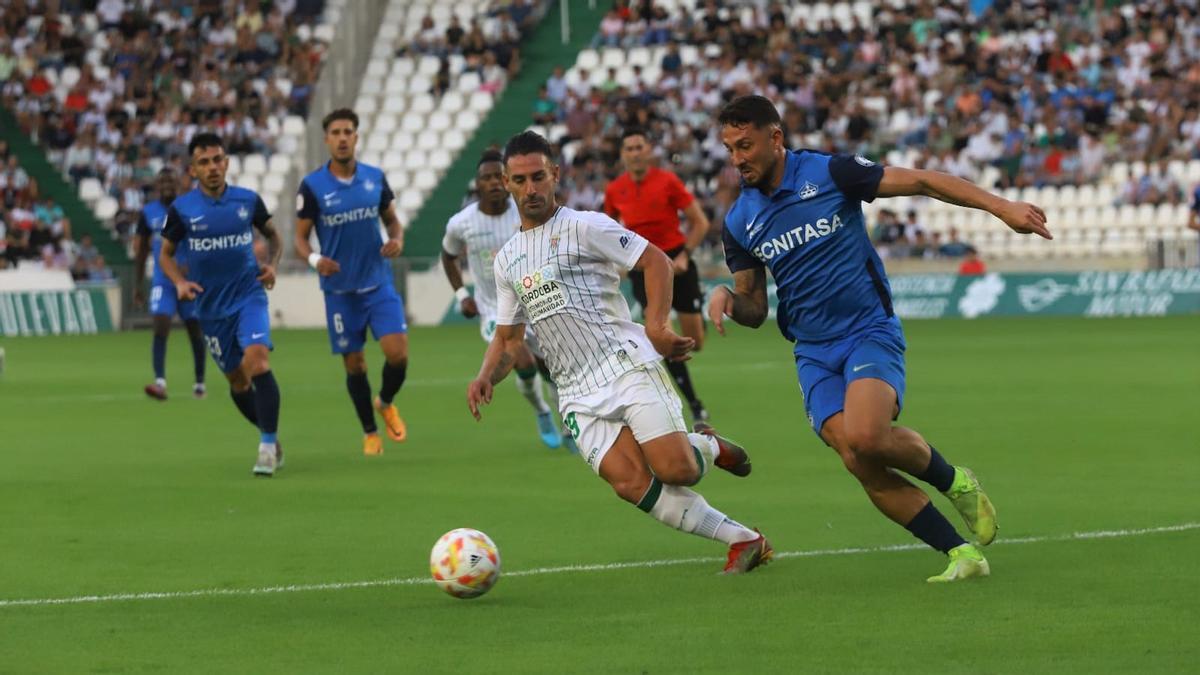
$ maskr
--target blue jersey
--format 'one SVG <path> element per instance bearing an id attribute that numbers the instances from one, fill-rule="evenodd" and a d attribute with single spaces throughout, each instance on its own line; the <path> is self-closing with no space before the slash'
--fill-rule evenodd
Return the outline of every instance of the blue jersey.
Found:
<path id="1" fill-rule="evenodd" d="M 263 229 L 271 217 L 258 194 L 248 189 L 228 185 L 218 198 L 207 197 L 200 189 L 194 189 L 177 198 L 169 208 L 163 236 L 177 244 L 179 250 L 184 250 L 188 264 L 187 279 L 200 285 L 204 290 L 195 298 L 199 319 L 219 319 L 233 315 L 251 298 L 266 296 L 257 278 L 260 269 L 253 250 L 253 228 Z"/>
<path id="2" fill-rule="evenodd" d="M 780 187 L 770 196 L 746 185 L 727 215 L 723 237 L 727 263 L 731 271 L 768 267 L 777 285 L 777 319 L 781 331 L 790 341 L 819 342 L 842 337 L 893 316 L 890 290 L 881 262 L 866 234 L 861 202 L 874 200 L 883 172 L 882 167 L 859 156 L 836 155 L 804 150 L 786 153 L 786 168 Z"/>
<path id="3" fill-rule="evenodd" d="M 380 215 L 393 202 L 394 196 L 382 171 L 376 167 L 357 162 L 353 179 L 345 181 L 333 175 L 326 164 L 304 178 L 299 189 L 299 206 L 298 217 L 312 221 L 315 225 L 322 255 L 336 261 L 341 268 L 337 274 L 319 277 L 322 291 L 337 293 L 362 292 L 392 283 L 391 267 L 379 251 L 383 243 L 379 232 Z"/>
<path id="4" fill-rule="evenodd" d="M 159 199 L 145 205 L 142 209 L 136 229 L 137 234 L 146 237 L 149 241 L 151 246 L 152 272 L 152 286 L 171 285 L 171 281 L 160 268 L 158 261 L 161 250 L 163 228 L 166 226 L 168 206 Z M 181 266 L 184 266 L 182 250 L 177 249 L 175 258 Z"/>

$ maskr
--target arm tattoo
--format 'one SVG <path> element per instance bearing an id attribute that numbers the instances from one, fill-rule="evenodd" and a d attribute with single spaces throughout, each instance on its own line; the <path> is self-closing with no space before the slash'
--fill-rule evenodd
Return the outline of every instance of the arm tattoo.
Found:
<path id="1" fill-rule="evenodd" d="M 490 380 L 493 385 L 497 384 L 505 378 L 515 362 L 514 357 L 506 351 L 502 351 L 499 356 L 498 362 L 489 376 Z"/>

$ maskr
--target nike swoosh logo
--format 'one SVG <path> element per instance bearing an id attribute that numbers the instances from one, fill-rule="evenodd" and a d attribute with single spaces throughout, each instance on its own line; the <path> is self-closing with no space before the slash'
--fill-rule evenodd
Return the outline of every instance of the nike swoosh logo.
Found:
<path id="1" fill-rule="evenodd" d="M 252 333 L 251 336 L 252 339 L 258 339 L 263 337 L 267 334 L 263 333 Z"/>
<path id="2" fill-rule="evenodd" d="M 868 364 L 863 364 L 856 366 L 852 368 L 852 372 L 857 372 L 863 369 L 874 366 L 874 363 L 866 363 Z"/>
<path id="3" fill-rule="evenodd" d="M 752 221 L 746 225 L 746 231 L 750 231 L 754 226 L 756 224 Z"/>
<path id="4" fill-rule="evenodd" d="M 198 216 L 200 217 L 189 218 L 190 223 L 196 223 L 203 219 L 204 216 Z"/>
<path id="5" fill-rule="evenodd" d="M 327 200 L 332 198 L 332 197 L 336 195 L 336 191 L 334 192 L 327 193 L 323 195 L 323 198 Z"/>

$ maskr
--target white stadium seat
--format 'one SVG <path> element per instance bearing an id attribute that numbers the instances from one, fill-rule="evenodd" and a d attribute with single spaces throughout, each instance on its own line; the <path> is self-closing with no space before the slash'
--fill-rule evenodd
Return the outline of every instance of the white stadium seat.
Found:
<path id="1" fill-rule="evenodd" d="M 416 136 L 416 148 L 428 152 L 441 147 L 441 142 L 440 133 L 434 130 L 427 129 Z"/>
<path id="2" fill-rule="evenodd" d="M 267 172 L 267 165 L 266 158 L 260 154 L 255 153 L 246 155 L 243 160 L 243 164 L 241 173 L 254 176 L 261 176 Z"/>
<path id="3" fill-rule="evenodd" d="M 255 192 L 259 192 L 261 186 L 257 175 L 241 175 L 236 185 Z"/>
<path id="4" fill-rule="evenodd" d="M 81 180 L 79 187 L 79 194 L 80 198 L 89 203 L 97 201 L 104 196 L 103 184 L 97 178 L 85 178 Z"/>
<path id="5" fill-rule="evenodd" d="M 435 109 L 436 105 L 435 101 L 432 95 L 428 93 L 423 93 L 415 96 L 410 100 L 409 110 L 423 115 L 427 115 Z"/>
<path id="6" fill-rule="evenodd" d="M 454 153 L 458 152 L 464 148 L 468 141 L 466 134 L 459 128 L 453 128 L 448 130 L 443 134 L 442 141 L 443 146 L 448 150 Z"/>
<path id="7" fill-rule="evenodd" d="M 448 149 L 440 148 L 432 151 L 429 155 L 428 163 L 430 167 L 440 173 L 448 169 L 453 162 L 453 157 Z"/>
<path id="8" fill-rule="evenodd" d="M 410 112 L 404 116 L 401 126 L 401 130 L 411 133 L 415 135 L 424 129 L 426 125 L 426 116 Z"/>
<path id="9" fill-rule="evenodd" d="M 401 194 L 398 203 L 399 207 L 407 211 L 414 213 L 418 210 L 424 201 L 424 196 L 418 191 L 410 188 L 404 190 Z"/>
<path id="10" fill-rule="evenodd" d="M 292 163 L 291 158 L 287 154 L 277 153 L 270 156 L 268 163 L 268 173 L 272 175 L 284 176 L 290 171 Z"/>
<path id="11" fill-rule="evenodd" d="M 119 204 L 117 200 L 110 196 L 104 196 L 98 200 L 95 206 L 95 213 L 98 218 L 104 221 L 110 220 L 115 217 L 119 209 Z"/>
<path id="12" fill-rule="evenodd" d="M 417 171 L 414 176 L 413 182 L 413 186 L 424 193 L 429 193 L 437 186 L 438 180 L 438 175 L 431 167 L 427 167 L 423 170 Z"/>
<path id="13" fill-rule="evenodd" d="M 263 194 L 269 194 L 278 195 L 284 190 L 285 178 L 282 174 L 268 173 L 263 177 L 261 186 Z"/>

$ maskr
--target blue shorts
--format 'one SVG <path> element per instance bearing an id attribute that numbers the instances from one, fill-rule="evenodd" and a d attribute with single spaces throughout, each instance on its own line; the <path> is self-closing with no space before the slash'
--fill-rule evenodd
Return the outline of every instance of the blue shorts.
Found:
<path id="1" fill-rule="evenodd" d="M 254 344 L 262 344 L 273 350 L 273 345 L 270 339 L 270 328 L 268 304 L 265 294 L 250 299 L 233 315 L 219 319 L 201 319 L 200 323 L 207 347 L 223 373 L 231 373 L 240 367 L 245 348 Z"/>
<path id="2" fill-rule="evenodd" d="M 840 340 L 818 343 L 797 343 L 795 350 L 797 373 L 809 422 L 818 436 L 827 420 L 844 409 L 845 397 L 848 384 L 854 380 L 871 378 L 883 380 L 896 391 L 898 409 L 903 407 L 905 388 L 905 372 L 904 353 L 906 345 L 899 320 L 893 318 L 886 322 L 875 324 Z"/>
<path id="3" fill-rule="evenodd" d="M 177 313 L 185 321 L 197 319 L 197 312 L 194 301 L 182 301 L 178 300 L 176 288 L 170 281 L 154 283 L 151 288 L 149 307 L 151 315 L 157 316 L 161 315 L 172 317 Z"/>
<path id="4" fill-rule="evenodd" d="M 339 294 L 325 292 L 325 303 L 327 319 L 327 326 L 332 352 L 336 354 L 344 354 L 362 351 L 366 338 L 368 325 L 376 341 L 385 335 L 408 332 L 403 301 L 391 284 L 385 284 L 366 292 Z"/>

